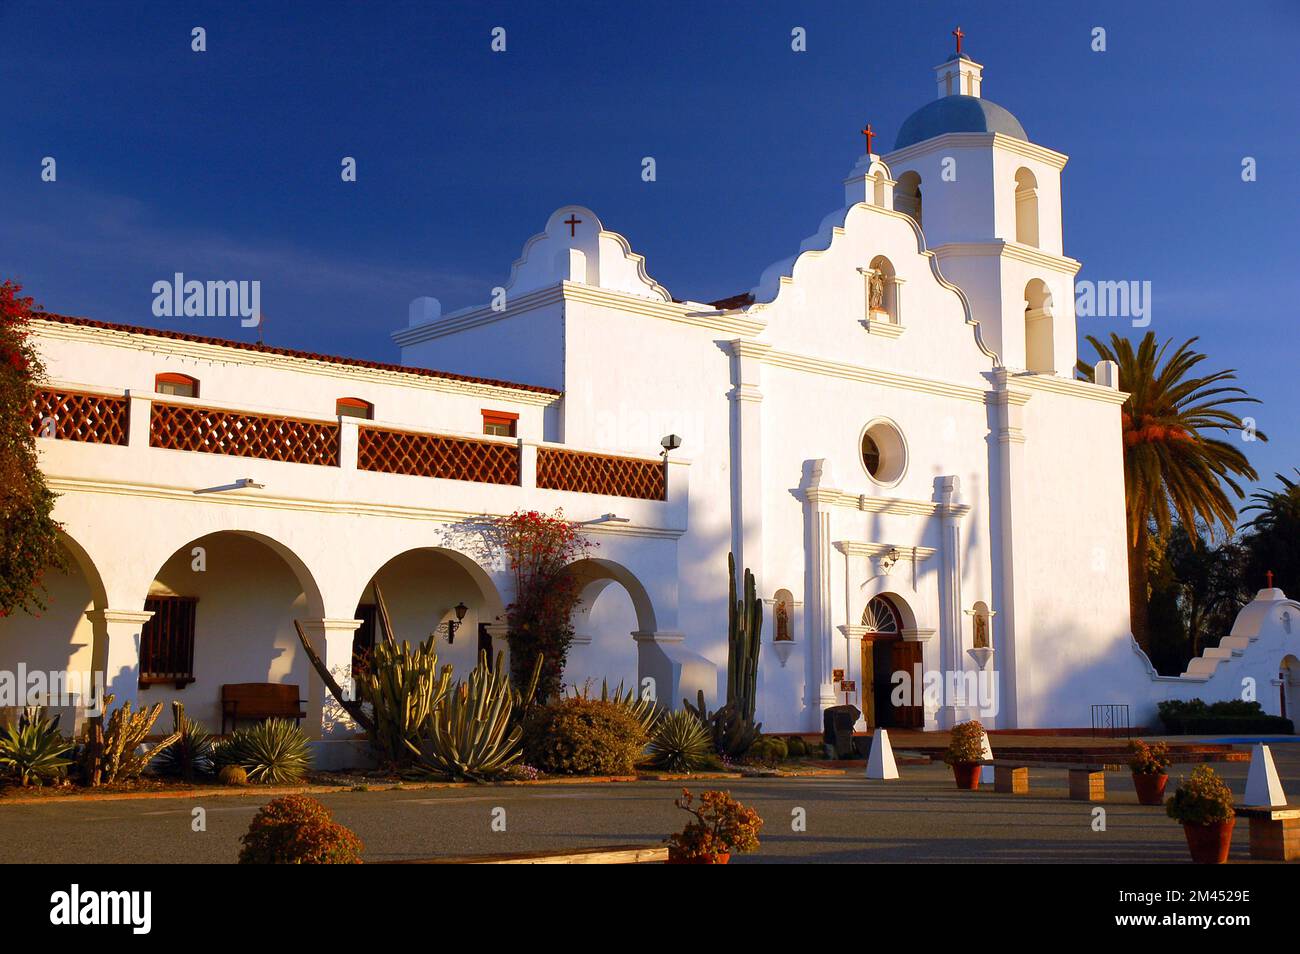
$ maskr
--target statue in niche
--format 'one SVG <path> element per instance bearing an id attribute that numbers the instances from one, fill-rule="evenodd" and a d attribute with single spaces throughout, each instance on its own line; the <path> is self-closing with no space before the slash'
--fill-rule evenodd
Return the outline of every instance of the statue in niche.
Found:
<path id="1" fill-rule="evenodd" d="M 879 269 L 871 269 L 867 271 L 869 316 L 885 311 L 883 304 L 885 293 L 885 277 Z"/>
<path id="2" fill-rule="evenodd" d="M 974 616 L 973 620 L 974 624 L 973 643 L 975 649 L 990 648 L 989 633 L 988 629 L 989 625 L 989 620 L 987 614 L 978 611 Z"/>

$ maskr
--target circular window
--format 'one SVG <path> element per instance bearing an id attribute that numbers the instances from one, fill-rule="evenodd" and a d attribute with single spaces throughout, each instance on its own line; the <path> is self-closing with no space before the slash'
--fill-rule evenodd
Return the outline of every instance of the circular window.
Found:
<path id="1" fill-rule="evenodd" d="M 861 433 L 860 454 L 862 463 L 869 476 L 878 483 L 892 485 L 902 478 L 906 465 L 906 446 L 901 433 L 892 422 L 880 418 L 870 423 Z"/>

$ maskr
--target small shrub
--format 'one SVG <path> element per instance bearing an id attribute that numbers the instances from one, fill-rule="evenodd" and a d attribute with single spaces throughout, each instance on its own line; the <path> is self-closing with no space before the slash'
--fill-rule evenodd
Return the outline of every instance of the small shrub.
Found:
<path id="1" fill-rule="evenodd" d="M 788 756 L 791 758 L 803 758 L 808 756 L 808 748 L 802 737 L 796 736 L 792 736 L 787 739 Z"/>
<path id="2" fill-rule="evenodd" d="M 1226 821 L 1235 816 L 1232 790 L 1208 764 L 1196 766 L 1189 780 L 1181 782 L 1175 792 L 1166 802 L 1166 812 L 1168 816 L 1184 824 L 1205 825 Z"/>
<path id="3" fill-rule="evenodd" d="M 241 837 L 240 864 L 361 864 L 362 842 L 352 831 L 333 821 L 330 811 L 317 800 L 304 795 L 288 795 L 273 800 L 256 814 L 246 834 Z"/>
<path id="4" fill-rule="evenodd" d="M 693 714 L 684 709 L 668 713 L 659 719 L 649 746 L 652 764 L 657 768 L 670 772 L 692 772 L 705 767 L 713 760 L 714 752 L 712 738 L 710 734 Z"/>
<path id="5" fill-rule="evenodd" d="M 1158 703 L 1158 715 L 1169 734 L 1294 734 L 1294 724 L 1290 719 L 1265 713 L 1260 702 L 1237 699 L 1222 700 L 1209 704 L 1198 698 L 1188 700 L 1168 700 Z"/>
<path id="6" fill-rule="evenodd" d="M 950 743 L 942 758 L 948 765 L 978 762 L 983 759 L 983 747 L 984 729 L 979 720 L 956 724 L 951 731 Z"/>
<path id="7" fill-rule="evenodd" d="M 546 773 L 577 775 L 627 775 L 633 773 L 636 760 L 649 740 L 640 722 L 626 706 L 611 701 L 570 697 L 535 710 L 528 719 L 524 735 L 525 760 Z"/>
<path id="8" fill-rule="evenodd" d="M 245 769 L 249 781 L 268 784 L 290 784 L 300 781 L 310 767 L 311 757 L 310 744 L 305 734 L 291 721 L 283 719 L 270 719 L 250 727 L 235 730 L 230 737 L 215 748 L 212 759 L 218 766 L 238 765 Z"/>
<path id="9" fill-rule="evenodd" d="M 25 713 L 17 725 L 11 724 L 0 730 L 0 775 L 25 787 L 62 777 L 71 761 L 63 756 L 73 747 L 58 731 L 58 718 L 43 718 L 35 713 Z"/>
<path id="10" fill-rule="evenodd" d="M 1149 745 L 1141 740 L 1132 740 L 1130 744 L 1130 759 L 1129 764 L 1133 774 L 1144 774 L 1161 775 L 1166 773 L 1171 761 L 1167 743 L 1159 742 Z"/>
<path id="11" fill-rule="evenodd" d="M 221 784 L 231 786 L 245 786 L 249 784 L 248 775 L 242 766 L 232 764 L 222 765 L 217 774 L 217 779 Z"/>
<path id="12" fill-rule="evenodd" d="M 746 754 L 746 761 L 767 764 L 774 764 L 783 760 L 788 756 L 788 747 L 784 740 L 774 736 L 762 736 L 753 743 Z"/>
<path id="13" fill-rule="evenodd" d="M 723 791 L 705 791 L 701 795 L 697 806 L 690 791 L 683 788 L 681 797 L 675 800 L 675 806 L 695 817 L 681 832 L 671 835 L 667 840 L 671 857 L 675 860 L 698 859 L 725 853 L 745 853 L 755 851 L 759 846 L 758 833 L 764 822 L 754 809 L 745 807 Z"/>

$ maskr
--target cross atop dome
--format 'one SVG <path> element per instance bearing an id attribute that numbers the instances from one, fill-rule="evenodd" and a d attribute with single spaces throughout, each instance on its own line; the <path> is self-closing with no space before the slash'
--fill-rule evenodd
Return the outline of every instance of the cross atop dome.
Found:
<path id="1" fill-rule="evenodd" d="M 936 76 L 938 97 L 942 99 L 948 96 L 957 95 L 979 97 L 982 80 L 982 66 L 974 61 L 962 48 L 962 42 L 966 34 L 959 25 L 950 33 L 955 39 L 955 52 L 942 64 L 934 68 Z"/>

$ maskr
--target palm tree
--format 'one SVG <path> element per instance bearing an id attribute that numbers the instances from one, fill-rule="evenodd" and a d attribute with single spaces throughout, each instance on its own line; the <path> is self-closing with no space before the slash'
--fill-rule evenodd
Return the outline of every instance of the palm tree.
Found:
<path id="1" fill-rule="evenodd" d="M 1130 394 L 1121 411 L 1128 532 L 1131 628 L 1141 648 L 1148 649 L 1149 552 L 1153 532 L 1159 543 L 1168 540 L 1173 514 L 1187 528 L 1203 523 L 1212 535 L 1216 528 L 1230 534 L 1236 522 L 1236 511 L 1229 490 L 1239 501 L 1245 494 L 1235 478 L 1254 480 L 1258 477 L 1240 448 L 1218 436 L 1251 431 L 1230 405 L 1259 402 L 1241 388 L 1225 384 L 1236 379 L 1233 369 L 1197 376 L 1191 373 L 1207 356 L 1192 349 L 1198 338 L 1189 339 L 1166 357 L 1172 341 L 1159 344 L 1149 331 L 1137 345 L 1115 333 L 1108 344 L 1087 335 L 1100 359 L 1115 362 L 1119 368 L 1119 389 Z M 1092 381 L 1095 368 L 1079 360 L 1078 373 Z M 1262 432 L 1253 431 L 1258 440 L 1268 440 Z"/>
<path id="2" fill-rule="evenodd" d="M 1266 585 L 1268 574 L 1272 574 L 1273 585 L 1282 589 L 1294 598 L 1300 591 L 1300 482 L 1279 473 L 1274 475 L 1282 486 L 1281 490 L 1261 489 L 1251 495 L 1251 505 L 1243 509 L 1243 513 L 1252 512 L 1256 515 L 1242 527 L 1246 532 L 1244 544 L 1248 554 L 1247 567 L 1248 579 L 1252 590 Z"/>

